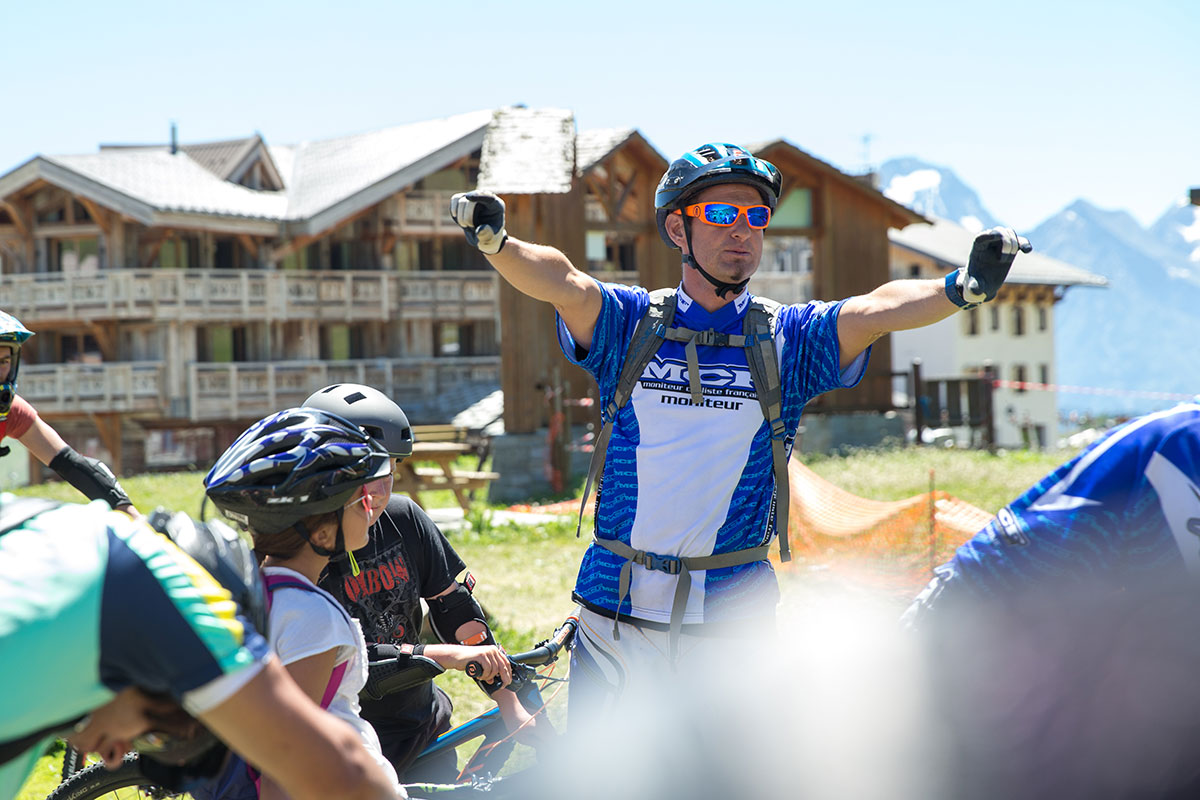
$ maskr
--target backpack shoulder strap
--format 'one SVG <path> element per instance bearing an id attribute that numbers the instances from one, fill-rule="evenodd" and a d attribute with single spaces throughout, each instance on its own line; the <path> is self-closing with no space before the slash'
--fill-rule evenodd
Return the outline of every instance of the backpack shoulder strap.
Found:
<path id="1" fill-rule="evenodd" d="M 607 419 L 614 418 L 617 411 L 627 403 L 644 369 L 664 341 L 667 329 L 671 327 L 677 306 L 676 290 L 671 287 L 649 292 L 650 304 L 635 328 L 613 398 L 606 412 L 611 411 L 611 416 L 606 414 Z"/>
<path id="2" fill-rule="evenodd" d="M 269 610 L 274 590 L 281 588 L 293 588 L 317 594 L 328 601 L 324 592 L 311 584 L 285 575 L 264 575 L 264 581 L 267 591 L 267 601 Z M 324 691 L 320 705 L 322 709 L 327 709 L 334 699 L 349 665 L 347 660 L 335 666 Z M 350 615 L 340 604 L 333 602 L 332 604 L 342 615 L 349 625 L 353 626 Z"/>
<path id="3" fill-rule="evenodd" d="M 748 365 L 763 415 L 769 426 L 775 482 L 775 500 L 774 519 L 779 538 L 781 562 L 791 561 L 788 538 L 788 524 L 790 505 L 790 486 L 787 467 L 787 432 L 782 417 L 781 377 L 774 337 L 778 315 L 782 305 L 770 299 L 755 297 L 747 310 L 743 329 Z"/>
<path id="4" fill-rule="evenodd" d="M 577 539 L 582 526 L 583 510 L 586 505 L 591 489 L 604 462 L 608 442 L 616 415 L 629 400 L 640 376 L 663 342 L 667 331 L 672 325 L 677 305 L 676 289 L 672 288 L 663 288 L 649 292 L 649 305 L 637 324 L 629 345 L 613 397 L 601 410 L 602 428 L 594 446 L 584 487 L 577 526 Z"/>

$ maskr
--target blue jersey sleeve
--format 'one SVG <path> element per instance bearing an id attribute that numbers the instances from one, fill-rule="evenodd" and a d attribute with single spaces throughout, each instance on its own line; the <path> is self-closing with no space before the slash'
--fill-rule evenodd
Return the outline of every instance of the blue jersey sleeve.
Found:
<path id="1" fill-rule="evenodd" d="M 840 346 L 837 323 L 839 313 L 845 301 L 827 302 L 814 301 L 801 305 L 786 306 L 780 312 L 777 324 L 777 336 L 782 336 L 781 378 L 784 385 L 794 387 L 798 392 L 802 404 L 821 393 L 840 388 L 850 388 L 858 383 L 865 372 L 870 352 L 869 347 L 843 371 L 840 366 Z"/>
<path id="2" fill-rule="evenodd" d="M 649 306 L 649 295 L 643 288 L 597 282 L 602 292 L 602 307 L 595 326 L 590 347 L 585 353 L 576 343 L 561 318 L 556 315 L 559 344 L 564 354 L 571 363 L 581 366 L 595 378 L 600 389 L 602 405 L 614 394 L 629 344 L 638 322 Z"/>

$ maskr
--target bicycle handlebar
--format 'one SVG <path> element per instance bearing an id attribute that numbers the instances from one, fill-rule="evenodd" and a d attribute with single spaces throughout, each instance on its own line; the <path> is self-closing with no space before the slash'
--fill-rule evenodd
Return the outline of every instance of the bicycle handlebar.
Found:
<path id="1" fill-rule="evenodd" d="M 520 653 L 506 655 L 514 667 L 513 676 L 513 685 L 518 682 L 516 666 L 544 666 L 554 662 L 563 648 L 569 646 L 576 632 L 578 625 L 578 615 L 572 614 L 559 627 L 549 639 L 545 640 L 531 650 Z M 478 661 L 469 661 L 466 667 L 466 674 L 477 680 L 484 670 Z"/>

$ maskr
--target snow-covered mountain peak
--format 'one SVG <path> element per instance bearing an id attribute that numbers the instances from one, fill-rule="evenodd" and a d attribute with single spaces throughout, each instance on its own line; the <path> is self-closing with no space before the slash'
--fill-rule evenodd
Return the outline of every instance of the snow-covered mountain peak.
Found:
<path id="1" fill-rule="evenodd" d="M 928 163 L 914 157 L 890 159 L 880 167 L 879 176 L 881 191 L 890 198 L 924 215 L 950 220 L 974 232 L 996 225 L 996 220 L 982 205 L 975 191 L 961 181 L 951 169 Z"/>

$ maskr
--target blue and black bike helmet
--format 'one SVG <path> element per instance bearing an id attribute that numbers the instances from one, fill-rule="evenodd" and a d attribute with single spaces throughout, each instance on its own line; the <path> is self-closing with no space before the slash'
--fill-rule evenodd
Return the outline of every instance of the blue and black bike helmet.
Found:
<path id="1" fill-rule="evenodd" d="M 774 211 L 780 195 L 782 183 L 781 174 L 772 163 L 752 156 L 746 149 L 727 143 L 708 143 L 686 153 L 671 163 L 658 185 L 655 194 L 656 220 L 660 236 L 668 246 L 679 249 L 665 231 L 665 219 L 670 212 L 684 207 L 689 199 L 710 186 L 728 183 L 739 183 L 752 186 L 760 192 L 764 203 Z"/>
<path id="2" fill-rule="evenodd" d="M 20 360 L 21 345 L 34 333 L 24 327 L 20 321 L 6 312 L 0 311 L 0 347 L 10 347 L 12 354 L 11 364 L 8 373 L 0 382 L 0 421 L 6 418 L 14 401 L 17 383 L 17 376 Z"/>
<path id="3" fill-rule="evenodd" d="M 220 457 L 205 478 L 206 495 L 225 516 L 266 536 L 295 526 L 307 517 L 341 509 L 361 485 L 391 473 L 391 461 L 384 445 L 344 418 L 323 410 L 299 407 L 275 413 L 251 425 Z"/>
<path id="4" fill-rule="evenodd" d="M 658 185 L 655 196 L 656 222 L 660 236 L 669 247 L 679 249 L 666 233 L 665 222 L 669 214 L 683 207 L 700 192 L 711 186 L 730 183 L 738 183 L 748 185 L 758 190 L 765 204 L 774 212 L 781 192 L 782 180 L 779 170 L 768 161 L 754 157 L 745 149 L 729 143 L 708 143 L 686 153 L 671 163 Z M 724 297 L 726 293 L 740 294 L 750 278 L 737 283 L 722 282 L 708 273 L 689 254 L 684 256 L 684 263 L 696 268 L 716 289 L 719 297 Z M 684 231 L 690 245 L 690 219 L 684 218 Z"/>

